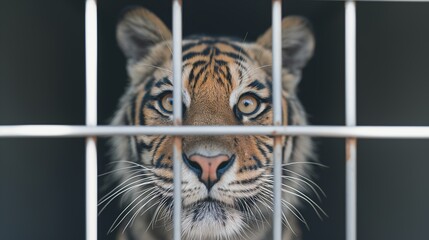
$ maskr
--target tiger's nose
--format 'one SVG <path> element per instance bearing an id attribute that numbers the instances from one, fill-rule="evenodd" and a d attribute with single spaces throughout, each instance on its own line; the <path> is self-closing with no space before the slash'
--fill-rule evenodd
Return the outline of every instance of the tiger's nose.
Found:
<path id="1" fill-rule="evenodd" d="M 194 154 L 189 157 L 183 156 L 184 161 L 191 170 L 196 173 L 199 178 L 201 182 L 205 184 L 208 190 L 212 189 L 211 188 L 221 177 L 231 166 L 235 158 L 235 154 L 231 157 L 225 155 L 221 155 L 213 156 L 209 157 L 197 154 Z"/>

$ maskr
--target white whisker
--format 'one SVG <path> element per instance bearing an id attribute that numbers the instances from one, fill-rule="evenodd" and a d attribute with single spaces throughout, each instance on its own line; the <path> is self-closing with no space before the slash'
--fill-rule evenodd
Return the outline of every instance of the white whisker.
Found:
<path id="1" fill-rule="evenodd" d="M 162 70 L 163 71 L 165 71 L 171 74 L 173 74 L 173 72 L 171 70 L 161 67 L 149 64 L 141 63 L 138 64 L 141 65 L 142 65 L 151 67 Z"/>
<path id="2" fill-rule="evenodd" d="M 109 232 L 111 232 L 116 229 L 129 214 L 134 209 L 141 203 L 147 199 L 147 198 L 152 197 L 152 198 L 142 205 L 144 206 L 140 207 L 142 208 L 155 198 L 157 197 L 156 193 L 152 192 L 139 201 L 130 209 L 128 211 L 119 221 L 119 219 L 123 214 L 126 211 L 124 210 L 122 211 L 115 220 L 110 229 L 109 228 Z M 128 225 L 129 224 L 127 224 L 124 230 L 124 232 Z M 131 222 L 127 222 L 129 223 Z"/>
<path id="3" fill-rule="evenodd" d="M 139 175 L 134 176 L 124 181 L 113 189 L 108 193 L 100 199 L 98 205 L 102 204 L 107 198 L 109 198 L 117 193 L 130 186 L 139 182 L 146 182 L 146 181 L 150 182 L 154 182 L 156 179 L 153 177 L 141 178 L 143 176 Z M 136 180 L 132 182 L 129 181 L 135 178 L 140 178 Z"/>
<path id="4" fill-rule="evenodd" d="M 323 213 L 326 216 L 328 216 L 324 210 L 316 203 L 310 198 L 304 194 L 295 189 L 295 191 L 299 192 L 298 193 L 294 192 L 284 189 L 282 189 L 282 191 L 293 195 L 298 197 L 302 199 L 308 203 L 314 210 L 320 219 L 323 219 L 319 212 L 319 211 Z M 286 187 L 289 187 L 293 189 L 292 187 L 286 185 Z"/>
<path id="5" fill-rule="evenodd" d="M 294 231 L 292 226 L 291 225 L 284 212 L 282 210 L 282 218 L 285 222 L 285 226 L 286 224 L 295 236 L 296 235 L 295 231 Z M 264 192 L 265 190 L 265 194 L 272 194 L 272 192 L 265 188 L 261 188 Z M 272 203 L 271 199 L 268 200 Z M 272 209 L 271 207 L 270 209 Z"/>
<path id="6" fill-rule="evenodd" d="M 281 165 L 282 167 L 295 165 L 299 164 L 303 164 L 314 165 L 325 168 L 329 168 L 329 167 L 323 164 L 315 162 L 289 162 L 287 163 L 282 163 Z M 274 166 L 274 164 L 267 164 L 267 166 Z"/>
<path id="7" fill-rule="evenodd" d="M 152 182 L 147 182 L 143 183 L 137 184 L 133 186 L 131 186 L 122 190 L 103 200 L 102 202 L 98 203 L 98 207 L 99 206 L 108 200 L 109 200 L 104 206 L 101 210 L 100 213 L 117 197 L 121 195 L 121 194 L 132 190 L 136 188 L 150 184 L 154 183 Z"/>
<path id="8" fill-rule="evenodd" d="M 137 168 L 137 166 L 129 166 L 131 167 L 118 168 L 114 170 L 109 171 L 98 175 L 98 177 L 100 177 L 111 174 L 111 173 L 115 173 L 116 172 L 125 170 L 130 169 Z M 133 171 L 139 170 L 140 172 L 140 169 L 137 169 Z M 143 168 L 142 170 L 144 170 Z"/>
<path id="9" fill-rule="evenodd" d="M 293 215 L 303 223 L 304 223 L 307 229 L 309 229 L 308 223 L 307 222 L 301 213 L 293 204 L 286 201 L 287 200 L 282 199 L 282 204 L 286 206 Z M 289 206 L 294 209 L 293 210 L 288 207 Z"/>

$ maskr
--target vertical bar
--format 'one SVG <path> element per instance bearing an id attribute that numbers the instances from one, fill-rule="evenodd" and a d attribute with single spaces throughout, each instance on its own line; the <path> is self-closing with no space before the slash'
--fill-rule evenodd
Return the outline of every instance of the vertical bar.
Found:
<path id="1" fill-rule="evenodd" d="M 354 0 L 347 0 L 345 3 L 345 19 L 346 47 L 345 51 L 346 55 L 346 103 L 346 126 L 356 126 L 356 4 Z M 356 240 L 357 236 L 357 230 L 356 221 L 357 220 L 356 203 L 356 138 L 348 138 L 346 141 L 346 240 Z"/>
<path id="2" fill-rule="evenodd" d="M 273 120 L 274 125 L 278 126 L 282 124 L 282 113 L 281 109 L 282 87 L 281 81 L 282 61 L 281 34 L 281 0 L 273 0 L 272 5 L 272 62 L 273 70 L 272 74 L 273 84 L 273 112 L 274 116 Z M 281 188 L 282 180 L 281 175 L 282 153 L 281 136 L 276 136 L 274 139 L 274 163 L 273 176 L 274 180 L 273 189 L 274 203 L 273 226 L 273 240 L 281 240 L 282 232 L 282 206 L 281 202 L 282 194 Z"/>
<path id="3" fill-rule="evenodd" d="M 347 0 L 345 3 L 345 18 L 346 47 L 345 51 L 346 55 L 346 105 L 346 126 L 356 126 L 356 4 L 354 0 Z"/>
<path id="4" fill-rule="evenodd" d="M 182 125 L 182 51 L 182 0 L 173 0 L 173 82 L 174 92 L 173 90 L 174 107 L 173 111 L 174 117 L 174 125 Z M 182 141 L 180 136 L 174 138 L 173 154 L 174 162 L 173 168 L 174 174 L 174 208 L 173 212 L 174 236 L 174 240 L 181 240 L 181 176 Z"/>
<path id="5" fill-rule="evenodd" d="M 86 12 L 85 17 L 86 21 L 85 29 L 86 63 L 86 126 L 97 126 L 97 6 L 95 0 L 86 0 Z M 88 137 L 86 140 L 86 240 L 97 240 L 97 162 L 96 137 Z"/>

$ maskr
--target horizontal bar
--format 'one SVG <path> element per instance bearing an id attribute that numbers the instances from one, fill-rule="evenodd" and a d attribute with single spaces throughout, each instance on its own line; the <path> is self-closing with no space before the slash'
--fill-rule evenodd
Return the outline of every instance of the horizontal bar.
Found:
<path id="1" fill-rule="evenodd" d="M 299 135 L 319 137 L 326 137 L 343 138 L 347 137 L 362 138 L 398 138 L 421 139 L 429 139 L 429 127 L 423 126 L 357 126 L 353 127 L 341 126 L 99 126 L 93 126 L 45 125 L 10 125 L 8 126 L 0 126 L 0 138 L 11 137 L 77 137 L 98 136 L 127 135 L 166 135 L 179 136 L 202 135 L 286 135 L 295 136 Z"/>

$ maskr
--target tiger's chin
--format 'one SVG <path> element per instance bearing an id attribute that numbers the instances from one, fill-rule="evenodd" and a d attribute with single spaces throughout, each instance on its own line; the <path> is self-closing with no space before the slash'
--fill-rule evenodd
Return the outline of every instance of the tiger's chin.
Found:
<path id="1" fill-rule="evenodd" d="M 212 200 L 204 200 L 185 207 L 183 210 L 182 229 L 185 239 L 234 239 L 234 237 L 240 234 L 245 226 L 242 214 L 239 210 L 220 202 Z"/>

